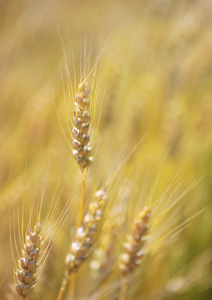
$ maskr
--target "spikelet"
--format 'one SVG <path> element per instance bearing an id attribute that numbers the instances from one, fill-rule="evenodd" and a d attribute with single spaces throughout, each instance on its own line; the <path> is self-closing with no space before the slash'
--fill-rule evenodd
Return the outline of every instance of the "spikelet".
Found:
<path id="1" fill-rule="evenodd" d="M 83 221 L 82 226 L 78 228 L 76 233 L 75 240 L 71 245 L 70 253 L 66 257 L 66 267 L 69 274 L 77 272 L 79 268 L 87 257 L 88 257 L 91 251 L 91 248 L 94 244 L 96 237 L 98 228 L 102 220 L 102 210 L 105 202 L 106 196 L 106 191 L 100 190 L 96 192 L 94 201 L 89 205 L 88 211 L 85 215 Z"/>
<path id="2" fill-rule="evenodd" d="M 121 254 L 120 259 L 119 269 L 122 276 L 128 275 L 130 273 L 141 263 L 141 259 L 144 253 L 143 251 L 143 247 L 145 243 L 145 236 L 148 234 L 149 230 L 148 223 L 151 215 L 151 211 L 149 207 L 145 207 L 143 211 L 140 214 L 138 218 L 134 223 L 131 235 L 128 236 L 127 241 L 124 245 L 124 253 Z"/>
<path id="3" fill-rule="evenodd" d="M 43 243 L 42 237 L 40 233 L 41 233 L 41 227 L 40 223 L 39 224 L 38 221 L 34 227 L 34 231 L 30 228 L 28 232 L 28 234 L 26 234 L 25 242 L 24 246 L 22 250 L 23 256 L 19 261 L 19 266 L 16 273 L 17 279 L 19 283 L 16 284 L 16 292 L 21 296 L 24 298 L 32 293 L 36 282 L 36 277 L 38 269 L 38 260 L 41 247 Z"/>
<path id="4" fill-rule="evenodd" d="M 90 102 L 91 86 L 91 80 L 88 78 L 83 81 L 83 82 L 79 84 L 77 94 L 75 98 L 74 106 L 73 119 L 73 127 L 72 131 L 73 141 L 72 143 L 73 147 L 73 154 L 82 172 L 91 163 L 93 159 L 91 155 L 91 145 L 89 131 L 89 127 L 91 118 L 89 111 Z"/>

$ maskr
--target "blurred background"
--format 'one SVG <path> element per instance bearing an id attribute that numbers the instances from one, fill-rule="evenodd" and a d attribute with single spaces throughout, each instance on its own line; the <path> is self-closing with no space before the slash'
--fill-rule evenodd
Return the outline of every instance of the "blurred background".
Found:
<path id="1" fill-rule="evenodd" d="M 56 299 L 64 268 L 63 262 L 69 243 L 70 229 L 74 226 L 79 197 L 81 192 L 81 174 L 62 133 L 56 112 L 57 110 L 63 127 L 66 133 L 64 95 L 68 97 L 68 83 L 66 77 L 66 65 L 74 79 L 73 52 L 76 72 L 79 76 L 81 53 L 92 45 L 91 60 L 93 64 L 104 47 L 100 62 L 101 79 L 95 119 L 101 114 L 97 136 L 93 147 L 98 150 L 89 174 L 87 184 L 87 202 L 94 191 L 114 170 L 114 162 L 126 156 L 146 133 L 146 138 L 125 165 L 125 170 L 117 179 L 115 190 L 122 190 L 126 175 L 134 168 L 128 179 L 129 192 L 127 196 L 134 204 L 140 192 L 142 184 L 148 172 L 150 186 L 161 171 L 156 197 L 162 193 L 177 173 L 181 179 L 181 193 L 196 180 L 202 179 L 185 197 L 181 209 L 176 213 L 179 223 L 204 209 L 179 236 L 179 240 L 167 249 L 166 259 L 156 263 L 158 269 L 146 269 L 145 284 L 139 278 L 130 299 L 198 299 L 207 300 L 212 299 L 212 115 L 212 0 L 191 1 L 155 0 L 147 1 L 47 0 L 30 0 L 24 1 L 0 0 L 0 229 L 0 299 L 18 299 L 12 291 L 13 281 L 13 266 L 9 234 L 9 208 L 15 207 L 13 218 L 17 220 L 17 203 L 22 203 L 23 198 L 32 199 L 36 202 L 43 188 L 43 179 L 49 164 L 49 170 L 45 187 L 45 202 L 43 206 L 44 215 L 52 198 L 59 178 L 59 187 L 57 192 L 64 188 L 58 207 L 59 212 L 67 201 L 73 200 L 70 210 L 70 215 L 55 243 L 35 294 L 31 299 Z M 86 269 L 79 274 L 80 282 L 84 287 L 84 293 L 78 285 L 77 299 L 88 299 L 91 291 L 95 291 L 94 279 L 83 276 Z M 133 214 L 133 205 L 129 205 L 128 214 Z M 110 295 L 106 299 L 117 299 Z M 65 62 L 64 52 L 68 55 Z M 112 198 L 119 194 L 114 192 Z"/>

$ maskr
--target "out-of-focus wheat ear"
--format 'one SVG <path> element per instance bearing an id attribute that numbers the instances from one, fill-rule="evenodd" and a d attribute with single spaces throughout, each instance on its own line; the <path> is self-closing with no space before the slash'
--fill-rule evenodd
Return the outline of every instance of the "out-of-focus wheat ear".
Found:
<path id="1" fill-rule="evenodd" d="M 95 283 L 94 288 L 95 293 L 98 288 L 100 290 L 105 283 L 109 277 L 108 275 L 113 271 L 118 254 L 119 255 L 120 251 L 119 247 L 120 243 L 119 244 L 120 233 L 123 227 L 123 223 L 125 219 L 124 216 L 124 207 L 116 206 L 107 211 L 107 217 L 100 231 L 105 234 L 101 234 L 101 238 L 99 242 L 92 255 L 92 259 L 89 265 L 91 271 L 91 275 Z"/>
<path id="2" fill-rule="evenodd" d="M 133 225 L 132 231 L 130 235 L 128 235 L 127 240 L 124 244 L 124 250 L 120 257 L 119 270 L 122 278 L 124 278 L 131 273 L 141 264 L 142 258 L 144 255 L 144 246 L 146 242 L 146 237 L 149 232 L 149 225 L 148 225 L 151 215 L 151 209 L 147 205 L 135 221 Z M 124 280 L 119 296 L 119 300 L 124 300 L 127 290 L 127 281 Z"/>
<path id="3" fill-rule="evenodd" d="M 22 257 L 19 258 L 18 263 L 18 267 L 16 271 L 16 279 L 18 283 L 16 283 L 16 291 L 18 295 L 22 296 L 22 299 L 24 299 L 29 296 L 30 296 L 33 291 L 34 287 L 36 283 L 37 274 L 39 270 L 39 259 L 41 247 L 43 243 L 43 239 L 41 235 L 41 226 L 39 222 L 37 222 L 33 229 L 31 227 L 28 231 L 25 237 L 25 242 L 23 246 L 22 253 Z"/>
<path id="4" fill-rule="evenodd" d="M 94 245 L 97 235 L 98 228 L 101 223 L 103 216 L 103 207 L 105 203 L 106 197 L 106 193 L 103 189 L 96 192 L 94 201 L 89 205 L 88 210 L 83 219 L 82 225 L 78 228 L 76 233 L 74 242 L 72 242 L 70 251 L 66 257 L 66 267 L 69 274 L 77 272 L 80 267 L 90 254 L 91 250 Z"/>
<path id="5" fill-rule="evenodd" d="M 90 268 L 92 272 L 92 274 L 96 281 L 98 280 L 99 285 L 103 279 L 109 274 L 114 266 L 115 252 L 115 247 L 117 239 L 117 233 L 114 227 L 112 226 L 108 228 L 104 228 L 106 229 L 108 230 L 106 235 L 101 239 L 101 245 L 96 249 L 95 250 L 93 254 L 93 258 L 90 264 Z M 106 231 L 103 229 L 104 233 Z"/>
<path id="6" fill-rule="evenodd" d="M 119 269 L 122 276 L 128 275 L 130 273 L 136 269 L 136 267 L 140 265 L 143 254 L 144 256 L 143 247 L 146 241 L 146 236 L 149 232 L 149 228 L 148 224 L 151 214 L 151 210 L 149 207 L 145 207 L 138 217 L 135 221 L 133 226 L 132 233 L 127 237 L 127 241 L 124 245 L 124 252 L 121 254 L 120 259 Z"/>

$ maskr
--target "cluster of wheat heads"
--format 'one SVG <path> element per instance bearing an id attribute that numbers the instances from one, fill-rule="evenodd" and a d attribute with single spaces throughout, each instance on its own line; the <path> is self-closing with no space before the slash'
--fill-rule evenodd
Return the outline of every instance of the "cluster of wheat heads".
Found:
<path id="1" fill-rule="evenodd" d="M 96 157 L 92 151 L 96 134 L 94 125 L 95 111 L 95 105 L 98 94 L 98 78 L 97 71 L 99 57 L 89 73 L 89 62 L 87 64 L 77 88 L 70 83 L 69 101 L 65 103 L 66 109 L 65 117 L 69 136 L 65 131 L 59 115 L 58 116 L 62 131 L 81 172 L 81 197 L 74 231 L 67 250 L 65 261 L 60 261 L 64 266 L 64 273 L 56 300 L 69 299 L 80 299 L 77 294 L 76 289 L 79 273 L 82 265 L 87 264 L 90 271 L 88 276 L 96 281 L 99 286 L 90 291 L 88 295 L 81 293 L 83 299 L 134 299 L 134 288 L 139 284 L 145 284 L 145 275 L 148 269 L 157 268 L 167 250 L 169 241 L 186 227 L 192 217 L 188 221 L 180 222 L 178 211 L 182 208 L 181 198 L 194 187 L 196 181 L 182 194 L 178 194 L 180 189 L 180 181 L 176 178 L 172 179 L 162 194 L 154 199 L 154 193 L 157 183 L 148 191 L 143 194 L 133 192 L 130 187 L 126 192 L 131 171 L 126 169 L 122 172 L 126 162 L 136 150 L 137 146 L 131 149 L 130 154 L 126 155 L 116 169 L 110 174 L 109 178 L 94 190 L 86 207 L 85 203 L 87 190 L 86 185 L 88 171 Z M 30 219 L 25 235 L 21 227 L 19 235 L 21 251 L 17 250 L 17 255 L 15 277 L 15 287 L 17 294 L 21 299 L 25 299 L 32 295 L 36 283 L 39 279 L 39 275 L 42 268 L 48 260 L 52 241 L 54 233 L 50 238 L 46 230 L 47 226 L 40 221 L 40 211 L 33 225 Z M 62 222 L 66 208 L 61 214 L 57 223 Z M 118 184 L 114 184 L 114 180 L 122 182 L 120 189 Z M 141 295 L 136 299 L 145 299 L 145 292 Z M 129 219 L 127 213 L 129 209 L 133 211 Z M 154 256 L 161 257 L 153 264 Z M 147 187 L 149 179 L 145 179 Z M 14 246 L 18 249 L 16 240 Z M 99 116 L 96 123 L 98 128 Z M 47 219 L 52 218 L 50 213 Z M 47 240 L 47 245 L 42 248 Z M 69 73 L 66 78 L 70 79 Z M 57 231 L 58 225 L 53 232 Z"/>

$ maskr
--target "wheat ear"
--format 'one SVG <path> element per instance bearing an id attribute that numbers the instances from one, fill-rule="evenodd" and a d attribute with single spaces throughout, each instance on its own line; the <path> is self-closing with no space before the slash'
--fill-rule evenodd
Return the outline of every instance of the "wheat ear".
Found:
<path id="1" fill-rule="evenodd" d="M 91 249 L 94 244 L 97 235 L 97 231 L 99 226 L 102 219 L 102 211 L 105 201 L 106 197 L 106 193 L 103 189 L 96 192 L 95 197 L 93 202 L 89 204 L 88 210 L 83 219 L 82 224 L 77 230 L 75 240 L 72 244 L 70 253 L 66 256 L 66 264 L 67 272 L 71 275 L 71 279 L 69 287 L 69 298 L 70 300 L 74 299 L 74 295 L 76 278 L 76 273 L 84 261 L 87 259 L 91 252 Z"/>
<path id="2" fill-rule="evenodd" d="M 140 265 L 144 254 L 143 247 L 146 242 L 146 236 L 149 232 L 149 228 L 148 223 L 151 216 L 151 210 L 149 207 L 145 207 L 143 211 L 139 214 L 138 218 L 134 222 L 131 234 L 127 237 L 127 241 L 124 245 L 124 252 L 121 254 L 120 259 L 119 270 L 121 274 L 122 277 L 128 275 L 136 269 L 136 267 Z M 124 300 L 125 298 L 126 293 L 127 289 L 127 283 L 125 282 L 122 286 L 122 288 L 119 296 L 119 300 Z"/>
<path id="3" fill-rule="evenodd" d="M 18 268 L 16 273 L 17 279 L 19 283 L 16 284 L 16 292 L 24 299 L 30 295 L 33 292 L 34 286 L 36 282 L 37 273 L 39 269 L 39 265 L 38 261 L 41 247 L 43 243 L 43 240 L 41 234 L 41 226 L 39 222 L 37 222 L 32 231 L 31 227 L 25 237 L 25 243 L 22 250 L 23 257 L 20 258 L 18 262 L 19 267 Z"/>
<path id="4" fill-rule="evenodd" d="M 89 131 L 91 117 L 89 112 L 90 100 L 91 86 L 91 82 L 89 78 L 86 78 L 83 82 L 79 84 L 77 94 L 75 98 L 74 106 L 73 119 L 73 127 L 72 131 L 73 141 L 72 143 L 73 147 L 73 154 L 82 172 L 86 169 L 93 159 L 91 155 L 91 145 Z"/>
<path id="5" fill-rule="evenodd" d="M 103 189 L 96 192 L 95 197 L 93 202 L 89 204 L 88 210 L 83 219 L 81 226 L 77 229 L 74 241 L 71 245 L 70 252 L 67 254 L 65 262 L 66 268 L 66 273 L 61 285 L 60 290 L 58 294 L 57 300 L 62 300 L 67 286 L 68 281 L 70 280 L 69 295 L 69 299 L 73 299 L 74 295 L 75 284 L 76 278 L 76 273 L 85 260 L 86 260 L 91 253 L 91 249 L 94 244 L 99 226 L 102 220 L 102 213 L 103 207 L 105 203 L 106 197 L 106 193 Z"/>
<path id="6" fill-rule="evenodd" d="M 102 210 L 105 202 L 106 196 L 106 191 L 100 190 L 96 192 L 94 201 L 89 205 L 88 210 L 83 219 L 82 225 L 77 230 L 74 241 L 71 245 L 70 253 L 66 256 L 66 267 L 69 274 L 77 272 L 79 268 L 89 255 L 90 255 L 92 246 L 93 246 L 97 235 L 97 231 L 102 220 Z"/>

